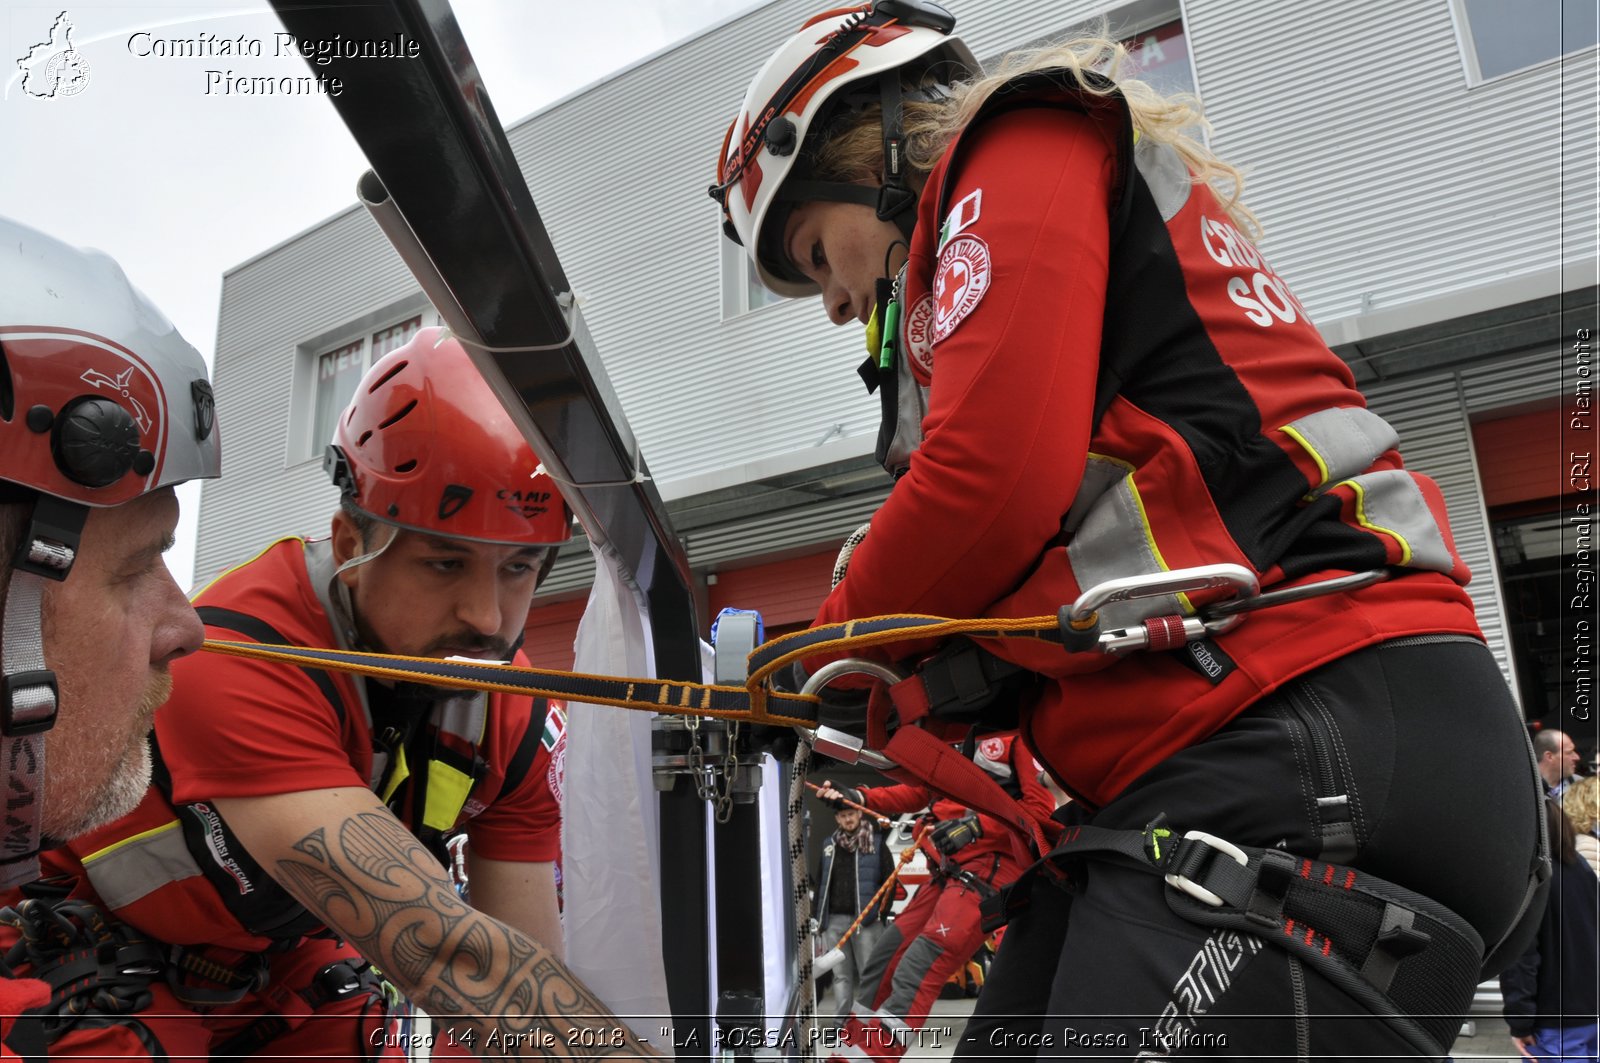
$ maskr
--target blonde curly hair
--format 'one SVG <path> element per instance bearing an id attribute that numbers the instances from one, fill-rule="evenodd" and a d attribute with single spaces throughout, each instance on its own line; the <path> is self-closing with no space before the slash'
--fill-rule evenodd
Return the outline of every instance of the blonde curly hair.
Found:
<path id="1" fill-rule="evenodd" d="M 1260 238 L 1261 228 L 1255 216 L 1241 201 L 1244 179 L 1240 170 L 1216 156 L 1189 132 L 1195 129 L 1209 129 L 1198 100 L 1190 93 L 1163 94 L 1144 81 L 1120 76 L 1130 54 L 1124 45 L 1108 36 L 1103 23 L 1096 32 L 1045 46 L 1008 53 L 993 73 L 954 85 L 948 97 L 934 101 L 908 99 L 903 106 L 903 126 L 906 136 L 906 161 L 914 173 L 925 177 L 986 101 L 1005 83 L 1023 74 L 1062 69 L 1072 72 L 1087 93 L 1106 96 L 1117 90 L 1126 101 L 1137 137 L 1171 146 L 1183 160 L 1197 184 L 1209 185 L 1235 225 L 1252 239 Z M 870 104 L 825 129 L 822 141 L 810 151 L 814 171 L 820 179 L 853 182 L 881 180 L 883 171 L 881 108 Z M 1082 77 L 1088 71 L 1101 73 L 1113 82 L 1116 88 Z"/>
<path id="2" fill-rule="evenodd" d="M 1565 788 L 1561 798 L 1562 808 L 1579 833 L 1594 833 L 1600 822 L 1600 777 L 1588 775 Z"/>

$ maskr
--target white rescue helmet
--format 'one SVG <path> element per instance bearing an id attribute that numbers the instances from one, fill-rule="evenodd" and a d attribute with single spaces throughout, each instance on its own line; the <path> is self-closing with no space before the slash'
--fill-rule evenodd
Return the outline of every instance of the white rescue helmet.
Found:
<path id="1" fill-rule="evenodd" d="M 0 494 L 12 501 L 31 500 L 33 491 L 90 507 L 115 506 L 166 486 L 220 474 L 220 446 L 206 366 L 200 355 L 129 281 L 119 266 L 102 252 L 79 249 L 12 220 L 0 216 L 0 453 Z"/>
<path id="2" fill-rule="evenodd" d="M 711 196 L 722 206 L 724 233 L 749 253 L 761 284 L 779 294 L 796 298 L 817 294 L 820 289 L 790 264 L 782 243 L 784 224 L 794 204 L 815 200 L 854 202 L 874 207 L 880 219 L 896 222 L 909 237 L 917 198 L 905 181 L 901 119 L 902 85 L 931 89 L 979 72 L 979 65 L 966 45 L 952 34 L 955 17 L 931 0 L 876 0 L 866 5 L 831 10 L 814 17 L 778 49 L 753 80 L 725 139 Z M 883 105 L 885 174 L 882 188 L 814 179 L 803 159 L 819 132 L 845 107 L 859 108 L 874 103 Z"/>

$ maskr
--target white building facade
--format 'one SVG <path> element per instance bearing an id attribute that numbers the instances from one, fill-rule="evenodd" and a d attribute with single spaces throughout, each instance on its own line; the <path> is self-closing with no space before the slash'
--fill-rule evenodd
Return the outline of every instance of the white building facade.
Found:
<path id="1" fill-rule="evenodd" d="M 952 0 L 961 34 L 981 59 L 1055 36 L 1103 14 L 1156 80 L 1197 90 L 1215 127 L 1211 146 L 1248 172 L 1247 200 L 1265 223 L 1262 249 L 1360 380 L 1373 408 L 1398 428 L 1407 462 L 1441 483 L 1485 632 L 1531 718 L 1552 721 L 1578 709 L 1595 655 L 1592 545 L 1594 418 L 1588 415 L 1596 309 L 1596 35 L 1593 4 L 1556 0 L 1337 0 L 1321 5 L 1262 4 L 1256 0 L 1146 0 L 1110 7 L 1085 0 Z M 778 42 L 823 6 L 812 0 L 774 0 L 668 49 L 511 126 L 507 135 L 574 286 L 607 371 L 703 585 L 702 624 L 726 604 L 762 610 L 771 629 L 805 622 L 824 595 L 837 544 L 881 503 L 889 484 L 871 457 L 879 413 L 853 370 L 863 354 L 857 329 L 830 327 L 814 303 L 775 302 L 752 286 L 742 257 L 720 234 L 716 207 L 706 195 L 723 135 L 751 76 Z M 323 533 L 336 498 L 319 461 L 336 413 L 366 365 L 436 316 L 374 223 L 357 206 L 231 270 L 224 279 L 214 380 L 226 442 L 226 476 L 203 487 L 196 574 L 203 582 L 283 534 Z M 582 546 L 565 551 L 528 624 L 535 663 L 566 666 L 591 561 Z"/>

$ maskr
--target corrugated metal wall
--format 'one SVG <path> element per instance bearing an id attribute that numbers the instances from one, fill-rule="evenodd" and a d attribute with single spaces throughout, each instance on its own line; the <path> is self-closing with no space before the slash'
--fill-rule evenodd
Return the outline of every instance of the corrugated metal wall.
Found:
<path id="1" fill-rule="evenodd" d="M 1467 91 L 1446 0 L 1344 0 L 1311 7 L 1240 0 L 1185 0 L 1198 83 L 1218 127 L 1214 145 L 1251 172 L 1250 197 L 1268 225 L 1267 252 L 1323 324 L 1356 312 L 1364 295 L 1379 310 L 1465 290 L 1594 254 L 1594 179 L 1596 126 L 1590 91 L 1596 70 L 1594 53 Z M 813 0 L 777 0 L 519 122 L 509 137 L 573 282 L 631 425 L 667 498 L 686 477 L 795 457 L 840 434 L 869 453 L 878 415 L 852 370 L 861 357 L 859 331 L 829 327 L 815 304 L 784 303 L 722 321 L 718 213 L 706 195 L 718 145 L 750 76 L 777 42 L 820 6 Z M 294 345 L 415 291 L 397 259 L 365 216 L 352 211 L 233 271 L 225 281 L 215 372 L 227 476 L 204 487 L 197 575 L 207 576 L 275 533 L 321 523 L 332 496 L 314 462 L 287 465 L 284 438 Z M 1065 27 L 1104 9 L 1086 0 L 966 0 L 958 5 L 964 36 L 985 57 Z M 697 534 L 690 553 L 709 559 L 773 550 L 816 532 L 752 526 Z"/>
<path id="2" fill-rule="evenodd" d="M 1484 503 L 1469 419 L 1470 411 L 1502 408 L 1514 402 L 1548 400 L 1560 396 L 1559 351 L 1535 351 L 1490 365 L 1367 388 L 1370 407 L 1397 428 L 1406 465 L 1433 478 L 1442 489 L 1458 551 L 1474 573 L 1468 591 L 1475 603 L 1480 624 L 1508 682 L 1515 691 L 1507 647 L 1503 606 L 1488 514 Z"/>
<path id="3" fill-rule="evenodd" d="M 197 586 L 258 551 L 267 541 L 285 534 L 325 534 L 338 496 L 321 470 L 321 446 L 308 459 L 292 452 L 288 437 L 298 345 L 343 328 L 375 309 L 401 301 L 417 291 L 409 272 L 364 210 L 353 209 L 235 270 L 224 278 L 213 376 L 218 420 L 223 444 L 223 477 L 204 484 L 195 572 Z"/>
<path id="4" fill-rule="evenodd" d="M 1447 0 L 1348 0 L 1319 4 L 1264 4 L 1256 0 L 1191 0 L 1185 5 L 1200 89 L 1215 127 L 1214 149 L 1248 170 L 1248 199 L 1267 225 L 1263 248 L 1319 322 L 1356 314 L 1367 295 L 1373 308 L 1389 308 L 1595 255 L 1596 51 L 1468 90 Z"/>

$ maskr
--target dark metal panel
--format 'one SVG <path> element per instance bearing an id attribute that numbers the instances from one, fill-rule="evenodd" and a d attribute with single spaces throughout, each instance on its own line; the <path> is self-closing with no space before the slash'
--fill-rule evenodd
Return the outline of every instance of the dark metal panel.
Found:
<path id="1" fill-rule="evenodd" d="M 448 4 L 442 0 L 361 0 L 332 4 L 273 1 L 286 28 L 303 41 L 390 41 L 414 56 L 390 59 L 335 56 L 312 72 L 341 83 L 332 101 L 372 166 L 376 178 L 363 181 L 362 196 L 375 203 L 388 232 L 447 322 L 462 338 L 482 341 L 473 357 L 507 403 L 547 467 L 575 487 L 565 489 L 590 538 L 614 547 L 644 595 L 649 612 L 657 674 L 672 678 L 699 678 L 698 634 L 687 562 L 610 387 L 603 368 L 571 299 L 569 284 Z M 699 1045 L 709 1045 L 704 803 L 682 782 L 661 798 L 663 834 L 663 910 L 671 1001 L 680 1036 L 694 1029 Z M 717 858 L 755 867 L 754 851 L 731 846 Z M 760 938 L 741 934 L 747 951 Z"/>
<path id="2" fill-rule="evenodd" d="M 449 293 L 438 309 L 456 327 L 462 322 L 496 352 L 488 359 L 526 407 L 541 457 L 565 479 L 581 486 L 572 500 L 591 537 L 605 540 L 617 550 L 649 601 L 658 664 L 662 674 L 684 679 L 698 674 L 698 654 L 686 562 L 654 486 L 637 475 L 646 472 L 597 356 L 577 317 L 559 298 L 571 289 L 448 5 L 441 0 L 359 0 L 354 3 L 304 5 L 280 2 L 277 9 L 287 29 L 303 40 L 393 41 L 416 45 L 416 58 L 335 58 L 313 71 L 341 82 L 339 94 L 329 96 L 366 156 L 389 199 L 412 231 L 427 260 L 407 262 L 420 274 L 430 267 Z M 536 353 L 505 351 L 525 347 L 551 347 Z"/>

